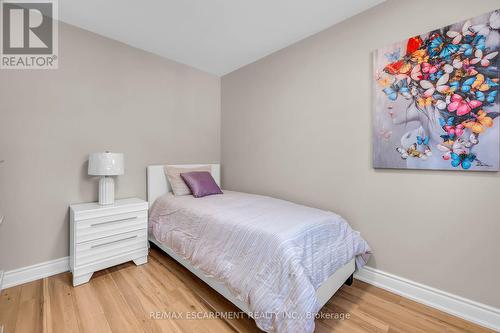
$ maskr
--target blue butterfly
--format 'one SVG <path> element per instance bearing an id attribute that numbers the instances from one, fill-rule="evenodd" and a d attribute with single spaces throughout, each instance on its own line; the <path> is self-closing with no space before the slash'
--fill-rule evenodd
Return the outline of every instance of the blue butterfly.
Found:
<path id="1" fill-rule="evenodd" d="M 406 80 L 402 80 L 394 84 L 389 87 L 383 89 L 383 91 L 388 97 L 391 101 L 395 101 L 398 97 L 398 93 L 400 94 L 407 99 L 411 98 L 411 95 L 410 90 L 407 85 Z"/>
<path id="2" fill-rule="evenodd" d="M 465 56 L 468 57 L 472 55 L 474 50 L 472 45 L 468 44 L 462 44 L 460 47 L 460 51 L 462 51 Z"/>
<path id="3" fill-rule="evenodd" d="M 487 84 L 491 87 L 497 87 L 499 84 L 488 77 L 487 76 L 485 80 Z"/>
<path id="4" fill-rule="evenodd" d="M 459 89 L 460 85 L 459 81 L 452 81 L 454 82 L 449 82 L 449 85 L 452 91 L 455 91 Z"/>
<path id="5" fill-rule="evenodd" d="M 436 56 L 441 48 L 441 47 L 444 42 L 444 40 L 442 36 L 436 34 L 435 36 L 434 34 L 427 48 L 429 55 L 432 57 Z"/>
<path id="6" fill-rule="evenodd" d="M 452 126 L 454 121 L 454 117 L 449 117 L 446 122 L 445 119 L 441 118 L 439 118 L 439 122 L 441 127 L 448 126 Z"/>
<path id="7" fill-rule="evenodd" d="M 429 145 L 429 142 L 430 138 L 428 137 L 421 137 L 419 134 L 417 137 L 417 141 L 418 145 L 423 145 L 421 144 Z"/>
<path id="8" fill-rule="evenodd" d="M 460 50 L 460 46 L 450 43 L 446 43 L 443 37 L 438 34 L 434 34 L 431 38 L 431 40 L 427 48 L 430 56 L 434 57 L 439 54 L 439 57 L 444 58 L 449 58 L 453 54 Z"/>
<path id="9" fill-rule="evenodd" d="M 444 58 L 448 58 L 455 53 L 460 49 L 460 46 L 458 45 L 453 44 L 449 43 L 449 44 L 444 45 L 440 54 L 439 53 L 439 57 Z"/>
<path id="10" fill-rule="evenodd" d="M 398 96 L 398 92 L 391 87 L 386 87 L 388 88 L 384 88 L 383 91 L 388 97 L 391 101 L 395 101 L 396 100 Z"/>
<path id="11" fill-rule="evenodd" d="M 387 60 L 392 63 L 398 61 L 400 58 L 401 49 L 397 49 L 397 50 L 393 52 L 387 53 L 384 54 Z"/>
<path id="12" fill-rule="evenodd" d="M 429 76 L 430 80 L 432 81 L 437 80 L 443 76 L 444 72 L 441 70 L 435 73 L 431 73 Z"/>
<path id="13" fill-rule="evenodd" d="M 445 135 L 440 135 L 440 136 L 443 140 L 444 142 L 451 141 L 449 140 L 453 141 L 454 139 L 454 135 L 452 136 L 447 134 Z"/>
<path id="14" fill-rule="evenodd" d="M 495 99 L 496 95 L 497 97 L 498 90 L 494 90 L 492 91 L 486 95 L 484 92 L 478 91 L 476 93 L 476 99 L 482 102 L 486 101 L 485 100 L 489 103 L 494 103 Z"/>
<path id="15" fill-rule="evenodd" d="M 459 155 L 453 152 L 452 152 L 450 156 L 451 156 L 451 164 L 453 167 L 457 167 L 461 165 L 463 169 L 467 170 L 468 169 L 472 166 L 472 162 L 476 159 L 475 155 L 471 153 L 467 154 L 461 154 Z"/>
<path id="16" fill-rule="evenodd" d="M 475 82 L 476 78 L 477 77 L 473 76 L 463 82 L 461 86 L 459 82 L 460 81 L 456 81 L 449 83 L 449 86 L 454 89 L 451 90 L 455 91 L 460 89 L 463 92 L 469 92 L 471 89 L 472 84 Z"/>
<path id="17" fill-rule="evenodd" d="M 465 43 L 469 43 L 473 41 L 473 36 L 471 35 L 467 35 L 463 37 L 465 38 L 463 39 Z"/>
<path id="18" fill-rule="evenodd" d="M 476 35 L 472 43 L 477 48 L 475 49 L 479 49 L 483 51 L 486 47 L 485 43 L 486 41 L 486 37 L 482 35 Z"/>

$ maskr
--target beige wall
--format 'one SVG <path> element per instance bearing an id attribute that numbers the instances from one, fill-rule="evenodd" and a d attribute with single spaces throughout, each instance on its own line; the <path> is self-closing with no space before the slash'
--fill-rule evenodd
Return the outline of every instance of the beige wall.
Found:
<path id="1" fill-rule="evenodd" d="M 220 154 L 220 78 L 185 66 L 71 26 L 60 24 L 60 69 L 51 71 L 0 71 L 0 159 L 6 162 L 0 165 L 0 203 L 7 220 L 0 226 L 0 267 L 7 270 L 66 256 L 69 252 L 68 204 L 97 200 L 97 179 L 88 177 L 86 172 L 88 153 L 106 150 L 125 153 L 126 174 L 117 178 L 117 197 L 146 197 L 146 168 L 148 164 L 171 162 L 176 163 L 219 162 Z"/>
<path id="2" fill-rule="evenodd" d="M 349 220 L 353 227 L 361 231 L 375 252 L 369 266 L 494 306 L 499 307 L 500 245 L 500 173 L 476 173 L 398 170 L 374 170 L 371 166 L 371 51 L 404 38 L 499 8 L 499 0 L 465 1 L 412 1 L 391 0 L 222 78 L 222 143 L 223 183 L 225 188 L 270 195 L 338 212 Z"/>

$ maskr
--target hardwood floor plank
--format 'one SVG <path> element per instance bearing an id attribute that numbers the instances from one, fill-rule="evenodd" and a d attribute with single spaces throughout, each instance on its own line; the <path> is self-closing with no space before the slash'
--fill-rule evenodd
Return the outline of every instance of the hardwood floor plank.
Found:
<path id="1" fill-rule="evenodd" d="M 43 280 L 38 280 L 31 283 L 23 284 L 21 287 L 21 291 L 19 296 L 20 300 L 18 308 L 17 319 L 15 328 L 15 332 L 24 333 L 24 332 L 28 333 L 32 332 L 34 333 L 43 331 L 42 318 L 43 301 L 42 297 L 43 291 Z"/>
<path id="2" fill-rule="evenodd" d="M 395 303 L 397 303 L 403 298 L 400 296 L 385 290 L 366 283 L 365 282 L 354 279 L 352 286 L 343 285 L 340 290 L 346 291 L 351 290 L 354 288 L 362 292 L 371 294 L 372 295 L 377 296 L 383 299 Z"/>
<path id="3" fill-rule="evenodd" d="M 178 311 L 177 307 L 181 306 L 186 313 L 191 312 L 197 312 L 209 314 L 213 313 L 212 309 L 203 301 L 204 300 L 196 295 L 186 283 L 179 280 L 176 284 L 179 295 L 174 305 L 173 303 L 173 308 Z M 223 321 L 218 319 L 203 319 L 201 320 L 195 320 L 195 323 L 191 323 L 189 329 L 199 329 L 202 331 L 207 330 L 211 332 L 234 332 L 234 330 Z M 151 265 L 143 267 L 143 268 L 147 276 L 153 277 L 152 282 L 157 286 L 155 287 L 163 291 L 168 291 L 160 274 L 164 268 L 158 261 L 153 260 Z M 170 279 L 172 282 L 174 279 Z"/>
<path id="4" fill-rule="evenodd" d="M 110 327 L 113 332 L 143 332 L 142 326 L 133 313 L 116 284 L 110 275 L 106 275 L 96 278 L 91 285 L 99 302 L 102 306 L 104 314 Z"/>
<path id="5" fill-rule="evenodd" d="M 353 322 L 363 329 L 367 332 L 380 333 L 384 333 L 388 331 L 390 326 L 386 323 L 360 310 L 358 305 L 340 296 L 334 297 L 323 307 L 322 311 L 328 312 L 334 314 L 346 316 L 350 316 L 348 320 Z M 344 319 L 335 319 L 335 316 L 334 319 L 326 320 L 321 320 L 327 325 L 329 325 L 329 322 L 333 320 L 346 320 Z"/>
<path id="6" fill-rule="evenodd" d="M 44 293 L 48 293 L 47 299 L 49 303 L 50 311 L 44 310 L 44 314 L 49 317 L 46 320 L 48 329 L 55 333 L 75 332 L 79 332 L 78 322 L 75 305 L 73 301 L 73 295 L 74 289 L 71 285 L 71 278 L 70 274 L 64 273 L 43 280 L 48 282 L 47 289 L 44 289 Z"/>
<path id="7" fill-rule="evenodd" d="M 425 317 L 414 311 L 410 311 L 400 306 L 401 297 L 386 297 L 385 291 L 382 293 L 378 292 L 374 294 L 366 292 L 365 290 L 353 286 L 348 288 L 344 288 L 335 295 L 330 302 L 338 302 L 338 299 L 344 298 L 353 303 L 358 304 L 360 311 L 364 314 L 380 319 L 384 322 L 388 323 L 404 331 L 412 330 L 413 331 L 437 332 L 452 331 L 440 322 L 431 320 L 431 318 Z M 392 323 L 391 318 L 399 318 L 399 321 Z"/>
<path id="8" fill-rule="evenodd" d="M 3 290 L 1 294 L 0 301 L 0 325 L 4 325 L 4 332 L 15 332 L 16 323 L 17 319 L 17 314 L 19 310 L 20 296 L 22 286 L 20 285 Z"/>
<path id="9" fill-rule="evenodd" d="M 154 295 L 156 291 L 154 290 L 148 290 L 144 287 L 135 267 L 130 267 L 118 270 L 111 273 L 113 279 L 123 295 L 133 312 L 137 320 L 143 324 L 145 332 L 181 332 L 181 329 L 174 322 L 152 319 L 150 315 L 153 313 L 160 311 L 164 311 L 162 305 Z"/>
<path id="10" fill-rule="evenodd" d="M 76 312 L 79 332 L 111 332 L 111 329 L 109 325 L 104 312 L 99 301 L 92 288 L 91 284 L 84 284 L 74 288 L 72 296 Z"/>
<path id="11" fill-rule="evenodd" d="M 159 262 L 163 268 L 168 270 L 175 279 L 175 284 L 180 284 L 192 290 L 196 296 L 200 298 L 206 305 L 210 309 L 213 311 L 224 312 L 241 312 L 236 306 L 219 294 L 189 271 L 167 255 L 163 254 L 158 249 L 154 248 L 151 252 L 150 258 Z M 237 332 L 246 332 L 255 333 L 262 332 L 256 325 L 252 319 L 245 315 L 243 318 L 233 319 L 229 318 L 224 320 Z"/>
<path id="12" fill-rule="evenodd" d="M 4 290 L 0 293 L 0 324 L 4 325 L 4 333 L 29 332 L 59 333 L 74 332 L 164 332 L 173 333 L 192 332 L 207 333 L 246 332 L 255 333 L 260 332 L 254 321 L 247 316 L 242 318 L 221 318 L 219 314 L 231 312 L 240 313 L 239 309 L 174 260 L 156 248 L 151 248 L 148 264 L 136 266 L 132 263 L 126 263 L 96 273 L 89 283 L 73 288 L 70 273 L 65 273 Z M 355 280 L 352 286 L 343 286 L 321 310 L 322 315 L 315 321 L 317 333 L 423 333 L 442 332 L 459 333 L 491 333 L 492 331 L 365 283 Z M 182 317 L 174 317 L 175 312 Z"/>
<path id="13" fill-rule="evenodd" d="M 202 304 L 192 293 L 190 290 L 182 286 L 176 288 L 176 293 L 169 292 L 160 280 L 156 279 L 152 274 L 148 274 L 148 269 L 142 266 L 132 273 L 142 286 L 149 291 L 154 290 L 154 295 L 157 306 L 156 311 L 171 312 L 177 311 L 183 313 L 185 317 L 180 320 L 173 319 L 172 323 L 184 332 L 201 332 L 205 331 L 223 332 L 227 332 L 231 331 L 219 320 L 209 323 L 205 320 L 191 320 L 186 318 L 188 314 L 198 312 L 206 313 L 210 310 Z M 149 266 L 158 265 L 158 262 L 152 261 Z"/>
<path id="14" fill-rule="evenodd" d="M 42 319 L 43 317 L 42 326 L 42 331 L 47 333 L 51 333 L 53 332 L 51 319 L 52 317 L 52 308 L 50 299 L 49 284 L 49 279 L 43 279 L 42 281 L 43 285 L 42 290 Z"/>
<path id="15" fill-rule="evenodd" d="M 446 313 L 408 299 L 402 298 L 399 304 L 403 307 L 412 310 L 441 322 L 444 324 L 463 332 L 476 333 L 494 333 L 495 331 L 479 326 L 475 324 L 454 316 L 450 315 Z"/>

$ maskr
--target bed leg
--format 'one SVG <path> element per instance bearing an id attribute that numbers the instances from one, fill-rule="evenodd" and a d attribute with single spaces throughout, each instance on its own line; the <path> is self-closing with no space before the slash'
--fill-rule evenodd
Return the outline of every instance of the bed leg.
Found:
<path id="1" fill-rule="evenodd" d="M 353 282 L 353 274 L 350 275 L 350 276 L 345 282 L 346 285 L 351 286 Z"/>

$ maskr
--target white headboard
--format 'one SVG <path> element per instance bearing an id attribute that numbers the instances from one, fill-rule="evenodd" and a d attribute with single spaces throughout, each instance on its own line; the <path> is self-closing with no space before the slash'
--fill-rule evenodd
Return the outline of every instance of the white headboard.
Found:
<path id="1" fill-rule="evenodd" d="M 157 198 L 165 194 L 172 191 L 170 184 L 168 181 L 164 171 L 164 165 L 153 165 L 147 167 L 147 197 L 150 207 Z M 218 185 L 220 186 L 220 164 L 211 164 L 211 172 L 212 176 Z M 207 164 L 186 164 L 182 165 L 174 165 L 180 167 L 196 167 Z"/>

